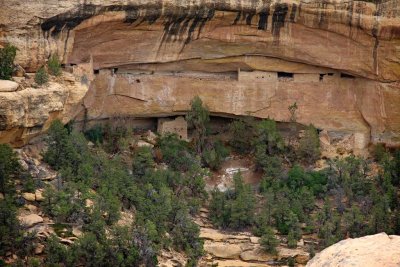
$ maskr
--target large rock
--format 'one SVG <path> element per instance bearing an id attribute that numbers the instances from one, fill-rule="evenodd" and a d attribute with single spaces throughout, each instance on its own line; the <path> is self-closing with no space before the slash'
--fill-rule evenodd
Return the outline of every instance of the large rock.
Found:
<path id="1" fill-rule="evenodd" d="M 43 222 L 43 218 L 40 216 L 36 214 L 32 214 L 28 215 L 20 216 L 18 218 L 23 225 L 27 227 L 31 227 L 35 225 L 36 224 Z"/>
<path id="2" fill-rule="evenodd" d="M 0 80 L 0 92 L 13 92 L 17 90 L 19 85 L 15 82 L 7 80 Z"/>
<path id="3" fill-rule="evenodd" d="M 79 83 L 60 83 L 50 82 L 48 85 L 37 88 L 28 88 L 24 90 L 13 92 L 0 92 L 0 143 L 10 143 L 17 147 L 26 144 L 32 138 L 46 131 L 53 120 L 60 119 L 65 123 L 72 119 L 75 115 L 83 97 L 87 91 L 87 86 Z"/>
<path id="4" fill-rule="evenodd" d="M 323 0 L 298 1 L 292 0 L 253 1 L 203 0 L 184 1 L 176 0 L 105 0 L 71 1 L 65 0 L 29 1 L 6 0 L 0 11 L 0 43 L 13 42 L 19 49 L 16 61 L 29 71 L 35 70 L 44 63 L 50 54 L 58 53 L 65 64 L 69 64 L 80 81 L 91 86 L 77 119 L 99 120 L 117 116 L 138 117 L 181 114 L 188 110 L 190 101 L 196 95 L 200 95 L 213 113 L 228 115 L 247 115 L 284 121 L 289 121 L 288 105 L 298 102 L 298 122 L 306 124 L 312 123 L 323 130 L 352 134 L 352 145 L 356 151 L 365 149 L 370 141 L 400 145 L 400 84 L 400 37 L 400 0 L 378 1 L 377 5 L 371 1 Z M 25 100 L 6 105 L 0 113 L 0 127 L 6 124 L 7 138 L 0 132 L 0 141 L 6 142 L 17 138 L 28 139 L 28 132 L 42 132 L 40 123 L 26 123 L 37 117 L 46 122 L 37 112 L 22 116 L 15 123 L 11 114 L 22 114 L 21 105 L 29 100 L 25 95 Z M 45 112 L 49 121 L 55 118 L 49 115 L 50 109 Z"/>
<path id="5" fill-rule="evenodd" d="M 388 235 L 384 233 L 353 239 L 349 239 L 343 240 L 325 249 L 308 262 L 307 267 L 318 267 L 323 266 L 328 267 L 332 266 L 339 267 L 355 266 L 370 267 L 380 266 L 391 267 L 400 266 L 400 236 Z"/>
<path id="6" fill-rule="evenodd" d="M 238 244 L 234 244 L 219 242 L 214 242 L 206 241 L 204 244 L 204 250 L 208 253 L 209 253 L 218 258 L 229 259 L 237 259 L 240 255 L 242 251 L 241 246 Z"/>

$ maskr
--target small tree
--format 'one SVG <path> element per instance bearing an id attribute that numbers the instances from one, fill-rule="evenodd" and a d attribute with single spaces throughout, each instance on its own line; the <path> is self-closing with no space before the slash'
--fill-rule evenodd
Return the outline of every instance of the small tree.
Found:
<path id="1" fill-rule="evenodd" d="M 48 65 L 48 69 L 50 74 L 54 76 L 59 76 L 61 73 L 61 65 L 57 54 L 53 54 L 50 58 L 47 65 Z"/>
<path id="2" fill-rule="evenodd" d="M 47 73 L 43 65 L 36 73 L 35 76 L 35 82 L 39 85 L 43 85 L 41 84 L 47 83 L 49 78 Z"/>
<path id="3" fill-rule="evenodd" d="M 265 232 L 265 234 L 261 236 L 260 243 L 264 250 L 269 253 L 272 254 L 277 254 L 277 252 L 276 248 L 279 244 L 279 240 L 275 237 L 273 230 L 269 227 L 268 227 Z"/>
<path id="4" fill-rule="evenodd" d="M 14 68 L 14 60 L 16 56 L 16 53 L 17 49 L 15 46 L 11 45 L 6 45 L 4 48 L 0 49 L 0 79 L 7 80 L 11 79 Z"/>
<path id="5" fill-rule="evenodd" d="M 5 144 L 0 144 L 0 192 L 4 194 L 13 193 L 15 188 L 14 187 L 14 183 L 12 179 L 12 176 L 18 173 L 19 169 L 19 165 L 18 160 L 16 154 L 9 145 Z"/>
<path id="6" fill-rule="evenodd" d="M 311 163 L 315 162 L 320 156 L 321 152 L 320 151 L 320 144 L 318 132 L 316 128 L 311 124 L 306 129 L 304 137 L 300 140 L 299 153 L 302 158 L 303 159 L 308 162 Z"/>
<path id="7" fill-rule="evenodd" d="M 208 123 L 210 119 L 209 114 L 209 110 L 204 106 L 202 101 L 200 97 L 197 96 L 191 100 L 191 110 L 187 113 L 186 118 L 188 122 L 190 127 L 194 129 L 194 135 L 193 139 L 197 153 L 201 154 L 204 149 Z"/>

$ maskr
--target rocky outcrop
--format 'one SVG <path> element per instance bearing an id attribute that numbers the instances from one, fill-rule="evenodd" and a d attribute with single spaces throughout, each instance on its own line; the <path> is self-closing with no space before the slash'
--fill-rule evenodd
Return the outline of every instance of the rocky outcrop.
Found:
<path id="1" fill-rule="evenodd" d="M 13 92 L 17 90 L 18 88 L 18 83 L 12 81 L 4 80 L 0 80 L 0 92 Z"/>
<path id="2" fill-rule="evenodd" d="M 25 144 L 32 138 L 46 131 L 50 124 L 55 119 L 61 119 L 65 124 L 77 114 L 77 109 L 81 103 L 82 99 L 86 93 L 88 88 L 79 82 L 71 81 L 64 81 L 62 82 L 52 82 L 37 88 L 29 87 L 19 91 L 11 92 L 0 92 L 0 143 L 10 143 L 16 146 L 20 146 Z"/>
<path id="3" fill-rule="evenodd" d="M 353 266 L 373 267 L 378 266 L 382 266 L 391 267 L 400 266 L 400 236 L 389 236 L 384 233 L 358 238 L 342 240 L 336 244 L 329 247 L 316 255 L 312 260 L 308 262 L 307 267 L 334 266 L 338 267 Z"/>
<path id="4" fill-rule="evenodd" d="M 274 1 L 233 1 L 221 0 L 214 1 L 143 0 L 133 1 L 124 0 L 102 1 L 96 0 L 80 1 L 23 1 L 11 0 L 4 3 L 0 13 L 0 42 L 11 42 L 19 47 L 18 63 L 29 70 L 35 70 L 53 53 L 59 54 L 65 64 L 73 69 L 75 74 L 91 84 L 78 119 L 98 120 L 118 116 L 142 117 L 181 114 L 186 111 L 193 96 L 200 95 L 214 114 L 227 116 L 248 114 L 263 118 L 269 117 L 281 121 L 289 121 L 288 106 L 296 102 L 298 106 L 298 121 L 305 124 L 312 123 L 334 136 L 338 133 L 352 135 L 354 149 L 364 149 L 370 141 L 396 145 L 400 144 L 400 87 L 399 83 L 400 71 L 400 0 L 364 1 L 331 1 L 313 0 L 300 3 L 294 0 Z"/>

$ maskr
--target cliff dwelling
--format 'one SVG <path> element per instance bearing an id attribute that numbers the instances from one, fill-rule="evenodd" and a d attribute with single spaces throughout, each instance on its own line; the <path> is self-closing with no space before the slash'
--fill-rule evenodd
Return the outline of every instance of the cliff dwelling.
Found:
<path id="1" fill-rule="evenodd" d="M 300 266 L 314 267 L 329 266 L 400 266 L 400 0 L 46 0 L 0 0 L 0 266 L 149 266 L 225 267 Z"/>

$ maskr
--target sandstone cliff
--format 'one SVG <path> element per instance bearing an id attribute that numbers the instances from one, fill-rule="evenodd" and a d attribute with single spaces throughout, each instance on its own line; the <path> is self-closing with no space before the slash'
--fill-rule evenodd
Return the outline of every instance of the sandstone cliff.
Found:
<path id="1" fill-rule="evenodd" d="M 312 260 L 307 263 L 306 267 L 334 266 L 338 267 L 343 266 L 358 266 L 369 267 L 382 266 L 391 267 L 400 266 L 400 236 L 389 236 L 384 233 L 352 239 L 343 240 L 327 248 L 315 256 Z"/>
<path id="2" fill-rule="evenodd" d="M 84 99 L 85 111 L 81 111 L 77 119 L 83 119 L 84 114 L 91 120 L 120 116 L 146 117 L 179 114 L 187 110 L 191 97 L 200 95 L 215 115 L 251 115 L 264 118 L 270 117 L 283 122 L 289 119 L 288 105 L 298 102 L 298 122 L 311 123 L 333 134 L 340 133 L 354 134 L 354 148 L 363 150 L 370 141 L 398 145 L 400 141 L 400 49 L 400 0 L 379 0 L 375 2 L 314 0 L 307 1 L 199 0 L 190 1 L 164 0 L 53 1 L 23 1 L 11 0 L 2 2 L 0 12 L 0 43 L 13 43 L 19 47 L 18 63 L 28 70 L 36 70 L 52 53 L 58 53 L 67 67 L 73 68 L 75 75 L 90 81 L 90 90 Z"/>

